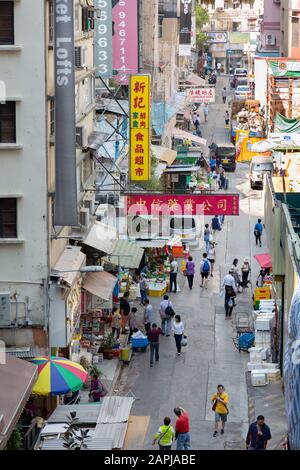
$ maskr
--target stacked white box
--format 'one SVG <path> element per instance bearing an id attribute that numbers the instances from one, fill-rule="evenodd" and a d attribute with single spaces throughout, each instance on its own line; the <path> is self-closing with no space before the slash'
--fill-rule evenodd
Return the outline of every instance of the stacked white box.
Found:
<path id="1" fill-rule="evenodd" d="M 258 363 L 257 362 L 253 363 L 252 362 L 248 362 L 247 367 L 248 372 L 252 372 L 250 371 L 261 369 L 264 373 L 265 371 L 263 365 L 263 363 L 262 362 Z"/>
<path id="2" fill-rule="evenodd" d="M 251 382 L 252 386 L 264 386 L 268 384 L 269 382 L 266 373 L 259 370 L 253 370 L 251 373 Z"/>
<path id="3" fill-rule="evenodd" d="M 270 355 L 270 351 L 269 348 L 262 348 L 261 354 L 262 360 L 267 360 Z"/>

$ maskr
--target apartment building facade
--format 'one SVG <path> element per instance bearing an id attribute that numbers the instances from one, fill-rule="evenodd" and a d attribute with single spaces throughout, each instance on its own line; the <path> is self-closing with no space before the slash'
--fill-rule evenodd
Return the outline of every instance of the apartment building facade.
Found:
<path id="1" fill-rule="evenodd" d="M 262 0 L 200 0 L 199 2 L 209 13 L 210 22 L 205 25 L 203 29 L 209 36 L 209 52 L 211 55 L 213 68 L 219 62 L 226 72 L 229 68 L 229 64 L 235 66 L 247 66 L 248 62 L 248 56 L 256 47 L 250 43 L 256 44 L 255 38 L 258 34 L 260 30 L 260 25 L 263 8 Z"/>
<path id="2" fill-rule="evenodd" d="M 264 0 L 264 4 L 263 15 L 261 26 L 261 30 L 257 47 L 257 52 L 259 56 L 279 56 L 281 38 L 280 31 L 280 17 L 281 13 L 280 8 L 280 0 Z"/>
<path id="3" fill-rule="evenodd" d="M 80 269 L 86 262 L 85 256 L 76 245 L 76 240 L 82 240 L 93 222 L 93 189 L 95 178 L 95 166 L 92 154 L 99 144 L 99 136 L 94 131 L 94 64 L 93 53 L 94 19 L 93 2 L 74 0 L 67 2 L 69 7 L 74 9 L 75 79 L 76 137 L 76 166 L 78 223 L 75 227 L 54 225 L 54 211 L 56 191 L 55 160 L 55 119 L 54 22 L 56 2 L 52 0 L 0 1 L 0 26 L 7 25 L 0 31 L 0 78 L 6 87 L 6 99 L 0 106 L 0 157 L 1 161 L 0 184 L 0 290 L 4 298 L 0 318 L 0 338 L 9 346 L 25 346 L 34 348 L 66 347 L 70 344 L 80 310 L 80 298 L 78 294 L 81 281 Z M 51 319 L 54 304 L 57 317 Z M 51 329 L 51 321 L 55 321 L 56 327 Z M 59 277 L 59 271 L 65 272 Z"/>
<path id="4" fill-rule="evenodd" d="M 300 0 L 280 0 L 281 17 L 280 18 L 280 32 L 281 36 L 280 41 L 280 55 L 283 57 L 296 58 L 300 58 L 300 31 L 299 27 L 300 15 Z"/>

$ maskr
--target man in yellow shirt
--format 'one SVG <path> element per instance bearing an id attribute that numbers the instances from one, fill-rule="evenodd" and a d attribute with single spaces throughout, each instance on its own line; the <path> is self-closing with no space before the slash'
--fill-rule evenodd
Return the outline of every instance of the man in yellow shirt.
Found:
<path id="1" fill-rule="evenodd" d="M 228 403 L 228 395 L 225 391 L 224 385 L 217 385 L 217 392 L 211 398 L 213 406 L 212 408 L 215 413 L 215 430 L 213 436 L 215 438 L 218 434 L 219 420 L 222 424 L 221 430 L 221 434 L 225 434 L 224 433 L 225 424 L 227 420 L 227 416 L 229 412 L 227 407 Z"/>

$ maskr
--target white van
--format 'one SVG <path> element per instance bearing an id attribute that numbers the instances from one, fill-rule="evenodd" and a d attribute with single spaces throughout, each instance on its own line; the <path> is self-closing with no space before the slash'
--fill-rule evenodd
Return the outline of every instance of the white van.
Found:
<path id="1" fill-rule="evenodd" d="M 248 76 L 248 72 L 247 69 L 243 68 L 236 68 L 234 71 L 234 76 L 237 77 L 246 77 Z"/>
<path id="2" fill-rule="evenodd" d="M 191 215 L 170 215 L 170 222 L 169 220 L 170 228 L 170 237 L 176 236 L 180 236 L 182 244 L 187 244 L 191 247 L 196 247 L 199 243 L 199 231 L 196 217 Z"/>

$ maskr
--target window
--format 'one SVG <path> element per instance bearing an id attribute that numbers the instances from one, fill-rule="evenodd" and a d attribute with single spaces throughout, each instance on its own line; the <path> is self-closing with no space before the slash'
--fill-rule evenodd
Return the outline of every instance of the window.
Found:
<path id="1" fill-rule="evenodd" d="M 52 43 L 54 39 L 54 13 L 53 4 L 53 0 L 50 0 L 49 3 L 49 42 Z"/>
<path id="2" fill-rule="evenodd" d="M 233 24 L 232 28 L 233 32 L 239 31 L 240 23 L 238 22 L 233 22 Z"/>
<path id="3" fill-rule="evenodd" d="M 80 8 L 77 6 L 73 7 L 75 8 L 74 15 L 74 28 L 75 32 L 77 32 L 81 29 L 79 28 L 80 22 Z"/>
<path id="4" fill-rule="evenodd" d="M 10 45 L 14 44 L 14 1 L 0 1 L 0 45 Z"/>
<path id="5" fill-rule="evenodd" d="M 0 198 L 0 238 L 17 238 L 17 199 L 13 198 Z"/>
<path id="6" fill-rule="evenodd" d="M 293 16 L 292 17 L 292 47 L 298 47 L 299 43 L 299 17 Z"/>
<path id="7" fill-rule="evenodd" d="M 165 15 L 164 14 L 164 2 L 163 0 L 159 0 L 158 5 L 158 38 L 162 38 L 163 32 L 163 19 Z"/>
<path id="8" fill-rule="evenodd" d="M 50 135 L 52 136 L 54 135 L 55 125 L 55 106 L 54 99 L 51 99 L 50 102 Z"/>
<path id="9" fill-rule="evenodd" d="M 229 8 L 228 1 L 224 1 L 224 9 L 228 9 Z"/>
<path id="10" fill-rule="evenodd" d="M 254 0 L 250 0 L 250 9 L 253 9 L 254 7 Z"/>
<path id="11" fill-rule="evenodd" d="M 15 116 L 15 101 L 8 101 L 4 104 L 0 104 L 0 143 L 16 143 L 16 127 Z"/>

